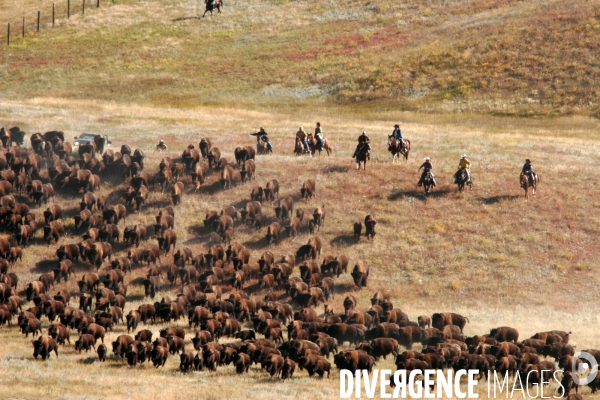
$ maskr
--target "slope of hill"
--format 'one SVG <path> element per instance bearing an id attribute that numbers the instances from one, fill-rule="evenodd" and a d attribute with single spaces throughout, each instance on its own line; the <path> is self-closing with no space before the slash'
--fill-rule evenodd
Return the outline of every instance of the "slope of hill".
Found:
<path id="1" fill-rule="evenodd" d="M 164 106 L 187 107 L 204 104 L 282 107 L 287 104 L 304 105 L 319 102 L 352 105 L 368 110 L 404 109 L 425 112 L 470 112 L 520 116 L 572 114 L 598 115 L 596 83 L 600 77 L 600 67 L 597 55 L 600 36 L 600 12 L 595 2 L 555 1 L 464 0 L 437 2 L 410 1 L 402 2 L 389 1 L 357 2 L 341 0 L 291 1 L 228 1 L 222 15 L 200 19 L 203 4 L 171 0 L 157 1 L 120 0 L 113 5 L 85 17 L 75 17 L 63 26 L 17 42 L 3 53 L 0 68 L 3 84 L 2 93 L 14 99 L 43 95 L 50 90 L 55 97 L 131 101 Z"/>

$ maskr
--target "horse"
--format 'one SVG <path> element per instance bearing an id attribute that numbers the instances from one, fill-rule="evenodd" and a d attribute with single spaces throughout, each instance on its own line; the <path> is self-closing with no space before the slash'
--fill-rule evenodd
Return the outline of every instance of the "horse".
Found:
<path id="1" fill-rule="evenodd" d="M 459 193 L 463 191 L 465 186 L 466 185 L 470 185 L 469 186 L 472 191 L 472 183 L 468 178 L 468 174 L 466 170 L 467 169 L 461 168 L 457 176 L 457 182 Z"/>
<path id="2" fill-rule="evenodd" d="M 202 18 L 204 18 L 207 12 L 211 11 L 211 16 L 213 15 L 213 11 L 216 7 L 218 14 L 221 14 L 221 8 L 223 7 L 223 3 L 222 0 L 205 0 L 206 8 Z"/>
<path id="3" fill-rule="evenodd" d="M 272 149 L 271 149 L 268 147 L 266 142 L 262 140 L 259 140 L 257 143 L 257 154 L 262 155 L 268 154 L 272 153 Z"/>
<path id="4" fill-rule="evenodd" d="M 157 143 L 156 150 L 159 151 L 166 151 L 168 150 L 167 146 L 163 143 L 159 143 L 158 145 Z"/>
<path id="5" fill-rule="evenodd" d="M 310 133 L 309 136 L 308 142 L 310 150 L 313 155 L 318 151 L 320 156 L 321 151 L 324 150 L 326 151 L 329 157 L 332 153 L 332 148 L 329 143 L 327 139 L 322 139 L 322 150 L 318 145 L 316 140 Z"/>
<path id="6" fill-rule="evenodd" d="M 392 154 L 393 158 L 392 160 L 393 164 L 398 158 L 398 154 L 402 154 L 407 161 L 410 152 L 411 144 L 408 139 L 404 139 L 405 145 L 406 146 L 402 147 L 399 142 L 394 135 L 390 135 L 388 141 L 388 149 Z"/>
<path id="7" fill-rule="evenodd" d="M 434 185 L 434 178 L 433 174 L 429 171 L 427 171 L 422 181 L 426 196 L 430 193 L 431 189 Z"/>
<path id="8" fill-rule="evenodd" d="M 533 175 L 534 175 L 533 179 L 530 179 L 529 175 L 521 173 L 520 178 L 520 183 L 525 192 L 525 198 L 529 200 L 529 188 L 533 189 L 532 190 L 532 194 L 535 196 L 536 193 L 537 183 L 539 183 L 539 179 L 538 175 L 534 173 Z"/>
<path id="9" fill-rule="evenodd" d="M 356 170 L 360 169 L 360 163 L 362 162 L 363 166 L 363 170 L 366 170 L 367 157 L 368 153 L 368 144 L 366 143 L 362 143 L 356 154 Z"/>
<path id="10" fill-rule="evenodd" d="M 294 154 L 299 155 L 307 154 L 311 155 L 310 150 L 306 150 L 301 140 L 297 137 L 296 139 L 294 151 Z"/>

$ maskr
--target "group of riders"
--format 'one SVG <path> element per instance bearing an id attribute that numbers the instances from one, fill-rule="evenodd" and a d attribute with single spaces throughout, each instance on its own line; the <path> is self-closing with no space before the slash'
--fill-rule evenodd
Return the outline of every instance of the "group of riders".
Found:
<path id="1" fill-rule="evenodd" d="M 324 139 L 321 123 L 317 122 L 315 127 L 314 136 L 306 133 L 301 126 L 296 133 L 296 140 L 299 145 L 303 147 L 303 152 L 312 156 L 311 150 L 309 146 L 309 141 L 316 141 L 316 148 L 323 151 Z M 471 164 L 466 154 L 462 154 L 458 165 L 458 169 L 454 175 L 454 184 L 460 183 L 463 170 L 466 176 L 463 183 L 471 185 Z M 369 137 L 366 134 L 365 130 L 358 138 L 358 143 L 352 158 L 362 155 L 365 159 L 370 160 L 370 153 L 371 149 Z M 432 186 L 436 186 L 435 177 L 433 174 L 433 165 L 430 157 L 425 157 L 423 164 L 419 167 L 418 171 L 424 170 L 417 185 L 421 187 L 426 179 L 431 180 Z M 273 147 L 264 128 L 261 126 L 258 132 L 250 134 L 257 137 L 257 149 L 260 154 L 260 148 L 266 146 L 267 151 L 272 153 Z M 523 176 L 527 176 L 530 187 L 536 185 L 537 176 L 534 172 L 530 159 L 526 159 L 521 171 L 520 182 Z M 401 130 L 399 124 L 395 124 L 394 129 L 389 139 L 394 138 L 402 150 L 406 150 L 406 144 Z M 156 149 L 166 150 L 166 146 L 161 139 Z"/>

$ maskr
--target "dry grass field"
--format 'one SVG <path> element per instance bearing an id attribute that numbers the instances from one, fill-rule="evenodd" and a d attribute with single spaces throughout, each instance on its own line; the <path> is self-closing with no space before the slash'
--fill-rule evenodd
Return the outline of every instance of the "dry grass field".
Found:
<path id="1" fill-rule="evenodd" d="M 0 47 L 0 76 L 3 82 L 2 95 L 14 99 L 31 98 L 50 90 L 53 97 L 121 101 L 186 108 L 202 105 L 224 105 L 256 109 L 286 105 L 302 106 L 321 102 L 356 106 L 364 111 L 401 109 L 432 113 L 460 112 L 526 116 L 599 115 L 597 83 L 599 78 L 600 7 L 593 1 L 536 0 L 527 2 L 504 0 L 402 1 L 384 0 L 364 2 L 341 0 L 290 1 L 286 0 L 227 0 L 223 15 L 201 19 L 204 4 L 196 0 L 103 0 L 101 10 L 91 9 L 84 17 L 75 14 L 67 23 L 63 1 L 59 2 L 59 27 L 16 40 L 10 48 Z M 13 32 L 20 29 L 22 11 L 33 12 L 42 7 L 44 17 L 49 16 L 48 1 L 0 2 L 0 35 L 5 33 L 6 22 L 13 22 Z M 82 2 L 73 0 L 73 8 Z"/>
<path id="2" fill-rule="evenodd" d="M 600 348 L 597 296 L 600 279 L 600 191 L 597 173 L 600 167 L 600 110 L 598 104 L 600 9 L 596 1 L 453 0 L 449 1 L 226 0 L 223 15 L 201 19 L 203 4 L 188 0 L 102 0 L 104 6 L 59 22 L 56 27 L 15 40 L 10 47 L 0 46 L 0 126 L 18 126 L 29 134 L 62 129 L 69 140 L 84 131 L 109 135 L 117 151 L 123 143 L 145 151 L 147 171 L 156 172 L 162 156 L 179 157 L 184 148 L 208 136 L 230 162 L 235 147 L 256 143 L 251 134 L 264 125 L 276 149 L 273 155 L 257 157 L 257 180 L 222 191 L 215 171 L 195 194 L 189 177 L 185 177 L 186 193 L 176 211 L 177 248 L 190 247 L 195 255 L 220 241 L 201 224 L 207 211 L 245 206 L 252 187 L 277 178 L 281 196 L 291 196 L 307 213 L 324 204 L 328 217 L 318 235 L 324 240 L 323 255 L 348 255 L 351 265 L 363 259 L 372 267 L 368 288 L 358 291 L 348 273 L 335 280 L 334 311 L 343 312 L 342 302 L 347 293 L 359 297 L 359 310 L 368 310 L 370 297 L 379 289 L 391 289 L 393 303 L 411 317 L 438 312 L 456 312 L 469 317 L 466 335 L 483 334 L 498 326 L 514 326 L 524 338 L 549 329 L 572 331 L 571 342 L 577 349 Z M 339 397 L 339 371 L 334 367 L 330 379 L 309 378 L 305 370 L 284 383 L 253 366 L 248 375 L 238 376 L 230 365 L 211 372 L 180 373 L 178 356 L 170 356 L 164 368 L 131 368 L 112 355 L 102 364 L 93 353 L 76 353 L 72 344 L 59 348 L 59 359 L 33 360 L 31 340 L 4 325 L 0 329 L 0 398 L 26 399 L 189 399 L 310 399 Z M 15 267 L 22 297 L 25 285 L 55 267 L 56 244 L 47 247 L 39 232 Z M 311 237 L 305 223 L 299 236 L 268 245 L 265 240 L 266 228 L 258 231 L 236 223 L 234 240 L 251 249 L 253 265 L 264 251 L 291 255 Z M 293 136 L 300 125 L 310 132 L 318 120 L 334 149 L 333 156 L 294 157 Z M 41 9 L 50 10 L 48 0 L 0 0 L 0 31 Z M 160 208 L 171 204 L 170 196 L 154 189 L 143 213 L 130 213 L 119 228 L 136 224 L 151 225 Z M 409 160 L 392 164 L 386 142 L 396 122 L 413 144 Z M 80 196 L 61 193 L 52 200 L 65 208 L 68 234 L 57 245 L 80 242 L 82 233 L 72 228 Z M 125 280 L 129 285 L 125 314 L 152 299 L 145 298 L 141 281 L 149 268 L 139 265 Z M 517 180 L 524 159 L 530 157 L 541 180 L 538 194 L 526 202 Z M 351 157 L 358 134 L 365 129 L 374 150 L 366 171 L 356 171 Z M 462 152 L 470 158 L 475 188 L 459 195 L 452 179 Z M 424 156 L 432 157 L 438 186 L 428 198 L 416 184 Z M 127 181 L 108 175 L 98 193 L 108 196 L 113 204 L 124 202 Z M 352 225 L 369 214 L 377 218 L 377 235 L 373 241 L 352 238 Z M 316 199 L 300 200 L 301 183 L 310 178 L 317 180 Z M 79 294 L 75 279 L 51 289 L 68 288 L 76 306 Z M 127 331 L 121 324 L 107 335 L 107 343 Z M 93 269 L 88 263 L 77 263 L 76 278 Z M 276 221 L 272 203 L 262 202 L 269 221 Z M 158 139 L 165 139 L 169 154 L 154 151 Z M 140 248 L 156 246 L 152 228 Z M 174 323 L 186 327 L 188 349 L 194 333 L 185 320 Z M 252 280 L 247 288 L 255 297 L 265 295 Z M 156 295 L 175 297 L 178 284 Z M 396 369 L 389 357 L 376 367 Z M 127 247 L 116 244 L 116 256 L 126 255 Z M 143 325 L 157 334 L 164 324 Z M 480 397 L 487 398 L 486 384 L 481 384 Z M 600 398 L 584 388 L 584 398 Z M 41 318 L 45 334 L 50 322 Z M 33 208 L 39 219 L 44 210 Z"/>
<path id="3" fill-rule="evenodd" d="M 328 211 L 326 224 L 319 234 L 325 242 L 323 254 L 346 254 L 352 262 L 367 260 L 373 270 L 367 290 L 358 291 L 348 274 L 336 280 L 335 310 L 340 313 L 345 293 L 358 295 L 361 309 L 367 309 L 371 294 L 384 287 L 393 291 L 393 301 L 413 318 L 438 311 L 455 311 L 469 317 L 466 334 L 484 333 L 498 325 L 516 326 L 524 337 L 541 330 L 560 329 L 572 331 L 572 342 L 580 349 L 600 346 L 595 300 L 598 283 L 598 225 L 600 214 L 594 171 L 598 168 L 598 122 L 580 117 L 545 121 L 482 117 L 429 117 L 408 113 L 383 113 L 362 119 L 343 111 L 283 113 L 226 108 L 178 110 L 85 101 L 40 98 L 20 103 L 5 101 L 0 105 L 0 120 L 7 125 L 18 125 L 28 132 L 61 128 L 70 137 L 84 130 L 110 134 L 117 149 L 123 142 L 148 152 L 147 169 L 154 172 L 162 155 L 151 150 L 158 138 L 165 138 L 173 157 L 178 157 L 185 146 L 208 135 L 230 160 L 235 146 L 253 144 L 253 138 L 247 135 L 263 124 L 273 138 L 276 154 L 257 158 L 257 185 L 274 178 L 280 180 L 282 196 L 289 195 L 307 212 L 324 203 Z M 97 362 L 94 354 L 79 354 L 70 346 L 61 347 L 59 359 L 33 361 L 31 343 L 13 328 L 2 327 L 0 333 L 1 387 L 16 398 L 120 398 L 159 397 L 186 398 L 201 393 L 203 398 L 236 398 L 242 395 L 249 398 L 339 397 L 338 371 L 325 380 L 307 378 L 306 372 L 299 372 L 293 380 L 282 384 L 254 367 L 248 376 L 236 377 L 231 366 L 212 372 L 182 374 L 178 370 L 178 357 L 171 357 L 164 368 L 128 368 L 125 363 L 112 357 L 104 365 Z M 201 226 L 204 213 L 231 205 L 244 206 L 253 184 L 241 184 L 223 192 L 212 173 L 199 194 L 187 193 L 175 212 L 178 247 L 190 247 L 196 254 L 219 241 Z M 293 133 L 299 124 L 308 127 L 319 119 L 335 149 L 333 157 L 297 158 L 291 154 Z M 291 254 L 309 239 L 306 225 L 299 237 L 282 239 L 279 244 L 266 245 L 263 230 L 258 232 L 237 224 L 235 240 L 250 248 L 254 263 L 267 248 L 277 254 Z M 15 268 L 22 285 L 52 268 L 56 245 L 46 246 L 39 237 L 24 252 L 24 259 Z M 395 121 L 400 121 L 414 148 L 410 160 L 392 165 L 385 145 L 386 135 Z M 526 202 L 516 180 L 523 158 L 531 157 L 542 180 L 538 195 Z M 359 129 L 368 130 L 375 150 L 367 171 L 356 171 L 350 158 Z M 459 195 L 451 180 L 459 154 L 466 151 L 473 163 L 474 189 Z M 415 186 L 418 167 L 426 154 L 432 157 L 439 185 L 428 199 Z M 137 223 L 149 224 L 159 208 L 170 203 L 170 197 L 154 190 L 145 213 L 130 215 L 120 228 Z M 138 267 L 125 280 L 130 283 L 126 313 L 146 301 L 140 282 L 148 267 Z M 378 219 L 378 233 L 374 241 L 352 239 L 352 224 L 370 213 Z M 303 180 L 316 178 L 317 198 L 306 202 L 297 199 Z M 111 201 L 119 202 L 127 184 L 113 181 L 104 185 L 100 193 L 111 194 Z M 58 197 L 54 199 L 74 213 L 77 197 Z M 78 233 L 72 232 L 58 244 L 79 242 Z M 76 266 L 77 278 L 91 267 L 82 262 Z M 108 341 L 125 331 L 121 325 L 108 335 Z M 271 205 L 262 203 L 270 220 L 275 220 Z M 77 288 L 73 279 L 66 287 L 76 296 Z M 157 295 L 175 295 L 177 286 Z M 142 249 L 156 244 L 151 238 L 141 245 Z M 390 359 L 377 365 L 394 369 Z M 118 255 L 124 254 L 125 247 L 117 245 Z M 148 326 L 156 333 L 163 325 Z"/>

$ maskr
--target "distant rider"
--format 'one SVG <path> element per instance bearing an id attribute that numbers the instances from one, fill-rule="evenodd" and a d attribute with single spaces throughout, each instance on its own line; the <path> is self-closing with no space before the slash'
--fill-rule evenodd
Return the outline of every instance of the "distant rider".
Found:
<path id="1" fill-rule="evenodd" d="M 402 150 L 404 150 L 405 146 L 401 129 L 400 130 L 399 124 L 395 124 L 393 133 L 391 134 L 394 136 L 401 147 Z"/>
<path id="2" fill-rule="evenodd" d="M 296 138 L 300 139 L 304 147 L 305 151 L 309 153 L 310 154 L 309 146 L 307 140 L 307 136 L 308 136 L 301 126 L 299 129 L 297 133 L 296 134 Z"/>
<path id="3" fill-rule="evenodd" d="M 521 174 L 523 174 L 527 175 L 530 183 L 535 184 L 535 174 L 530 159 L 526 159 Z"/>
<path id="4" fill-rule="evenodd" d="M 355 158 L 357 155 L 362 146 L 365 145 L 367 148 L 367 159 L 370 160 L 370 153 L 371 147 L 369 141 L 370 141 L 368 136 L 366 135 L 366 131 L 363 131 L 361 135 L 358 138 L 358 143 L 356 149 L 352 158 Z"/>
<path id="5" fill-rule="evenodd" d="M 158 145 L 157 143 L 156 149 L 160 151 L 165 151 L 167 150 L 167 146 L 164 144 L 164 140 L 160 139 Z"/>
<path id="6" fill-rule="evenodd" d="M 467 183 L 470 182 L 471 178 L 470 167 L 471 166 L 470 161 L 465 157 L 467 157 L 464 153 L 462 156 L 461 154 L 461 159 L 459 162 L 459 167 L 454 176 L 455 181 L 454 182 L 455 184 L 458 183 L 458 178 L 459 174 L 462 169 L 466 170 L 467 174 Z"/>
<path id="7" fill-rule="evenodd" d="M 273 149 L 271 142 L 269 141 L 267 132 L 265 131 L 263 127 L 261 127 L 259 131 L 255 134 L 257 137 L 257 151 L 261 140 L 265 143 L 268 149 L 269 149 L 272 153 Z"/>
<path id="8" fill-rule="evenodd" d="M 419 167 L 418 171 L 422 170 L 423 168 L 423 172 L 420 179 L 418 183 L 418 186 L 422 186 L 423 182 L 424 179 L 427 173 L 432 171 L 433 167 L 429 157 L 426 157 L 423 164 Z M 436 186 L 436 184 L 433 173 L 431 173 L 433 180 L 433 186 Z"/>
<path id="9" fill-rule="evenodd" d="M 319 121 L 316 124 L 315 132 L 314 136 L 316 140 L 318 148 L 320 151 L 323 150 L 323 136 L 322 129 Z"/>

